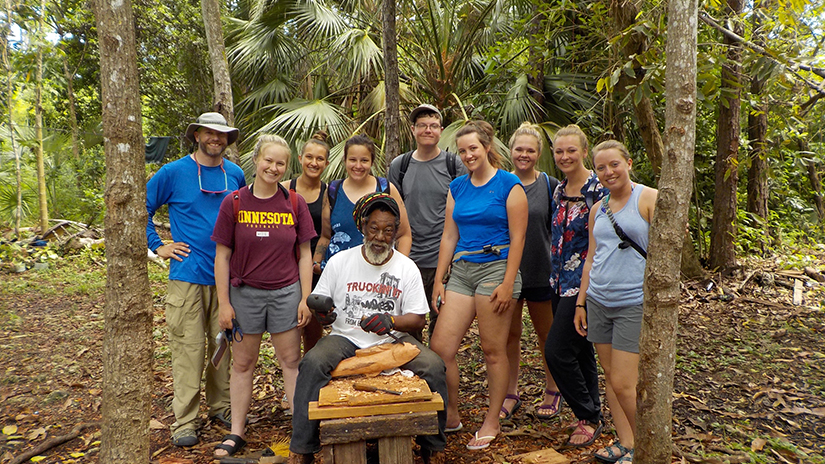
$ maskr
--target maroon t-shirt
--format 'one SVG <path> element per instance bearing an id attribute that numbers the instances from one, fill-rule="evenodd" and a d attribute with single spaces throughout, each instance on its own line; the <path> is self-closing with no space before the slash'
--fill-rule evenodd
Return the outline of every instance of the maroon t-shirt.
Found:
<path id="1" fill-rule="evenodd" d="M 305 243 L 317 235 L 305 200 L 297 194 L 297 210 L 295 215 L 286 189 L 280 186 L 278 192 L 270 198 L 262 199 L 255 197 L 246 186 L 239 190 L 239 208 L 237 222 L 234 216 L 233 194 L 227 195 L 222 201 L 211 239 L 233 250 L 230 262 L 230 279 L 234 287 L 242 284 L 261 289 L 279 289 L 295 283 L 300 277 L 294 251 L 295 243 Z"/>

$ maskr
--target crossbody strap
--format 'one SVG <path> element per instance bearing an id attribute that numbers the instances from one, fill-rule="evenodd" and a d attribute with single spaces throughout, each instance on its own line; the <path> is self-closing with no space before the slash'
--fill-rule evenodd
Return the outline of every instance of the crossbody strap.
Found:
<path id="1" fill-rule="evenodd" d="M 617 235 L 622 242 L 618 245 L 620 249 L 624 249 L 628 247 L 632 247 L 635 250 L 645 259 L 647 258 L 647 254 L 645 250 L 628 236 L 618 224 L 614 217 L 613 213 L 609 206 L 609 200 L 610 196 L 608 193 L 603 200 L 602 209 L 605 213 L 610 221 Z"/>

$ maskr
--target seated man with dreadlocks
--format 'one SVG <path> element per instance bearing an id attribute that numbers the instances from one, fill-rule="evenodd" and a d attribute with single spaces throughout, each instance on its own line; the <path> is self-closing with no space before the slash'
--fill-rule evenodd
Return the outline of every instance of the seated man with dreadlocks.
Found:
<path id="1" fill-rule="evenodd" d="M 319 391 L 331 380 L 331 372 L 342 360 L 354 356 L 356 350 L 394 341 L 387 334 L 391 332 L 404 342 L 417 346 L 421 350 L 416 358 L 401 367 L 411 371 L 427 382 L 431 390 L 447 399 L 445 366 L 440 357 L 406 332 L 422 331 L 429 311 L 419 270 L 411 259 L 393 249 L 400 221 L 399 206 L 391 196 L 385 193 L 371 193 L 357 201 L 353 214 L 356 224 L 365 237 L 362 245 L 338 253 L 330 259 L 313 293 L 332 298 L 335 310 L 328 313 L 314 312 L 323 325 L 332 324 L 331 332 L 306 353 L 299 366 L 292 422 L 293 432 L 290 447 L 290 463 L 299 464 L 313 463 L 315 452 L 320 451 L 319 420 L 308 420 L 308 403 L 319 399 Z M 438 411 L 439 434 L 417 437 L 425 463 L 444 462 L 446 412 Z"/>

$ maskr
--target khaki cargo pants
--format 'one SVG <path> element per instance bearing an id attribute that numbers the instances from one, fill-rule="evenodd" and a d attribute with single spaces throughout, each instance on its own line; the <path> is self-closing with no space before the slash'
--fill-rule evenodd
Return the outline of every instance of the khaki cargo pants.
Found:
<path id="1" fill-rule="evenodd" d="M 172 407 L 176 420 L 171 427 L 172 434 L 179 429 L 197 429 L 201 379 L 206 363 L 205 390 L 206 400 L 210 418 L 230 408 L 229 381 L 230 356 L 228 351 L 216 370 L 208 360 L 216 348 L 215 339 L 220 329 L 218 318 L 218 302 L 215 286 L 199 285 L 171 279 L 168 283 L 166 303 L 166 317 L 171 354 L 174 391 Z"/>

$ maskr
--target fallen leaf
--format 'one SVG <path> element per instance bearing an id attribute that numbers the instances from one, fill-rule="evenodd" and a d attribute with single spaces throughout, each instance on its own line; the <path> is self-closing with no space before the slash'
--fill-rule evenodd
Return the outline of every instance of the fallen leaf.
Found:
<path id="1" fill-rule="evenodd" d="M 16 433 L 18 429 L 16 425 L 10 425 L 3 427 L 2 431 L 4 435 L 12 435 Z"/>
<path id="2" fill-rule="evenodd" d="M 26 437 L 27 440 L 32 441 L 36 440 L 42 437 L 45 437 L 46 433 L 46 429 L 41 427 L 41 428 L 34 429 L 30 431 L 28 435 Z"/>
<path id="3" fill-rule="evenodd" d="M 767 443 L 767 440 L 763 438 L 756 438 L 752 441 L 751 446 L 751 450 L 755 452 L 758 451 L 762 451 L 764 447 Z"/>
<path id="4" fill-rule="evenodd" d="M 79 452 L 74 452 L 70 453 L 70 456 L 74 458 L 79 458 L 85 456 L 85 453 Z"/>
<path id="5" fill-rule="evenodd" d="M 47 456 L 35 456 L 30 459 L 33 462 L 39 462 L 47 458 L 45 457 Z"/>
<path id="6" fill-rule="evenodd" d="M 162 430 L 168 428 L 163 423 L 155 419 L 151 419 L 150 422 L 150 429 L 153 430 Z"/>

